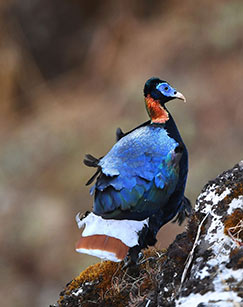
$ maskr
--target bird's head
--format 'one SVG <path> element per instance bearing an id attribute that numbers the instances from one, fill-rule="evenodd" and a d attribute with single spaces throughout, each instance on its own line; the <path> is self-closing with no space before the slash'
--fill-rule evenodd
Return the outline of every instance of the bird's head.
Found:
<path id="1" fill-rule="evenodd" d="M 169 118 L 168 112 L 164 108 L 165 103 L 173 99 L 177 98 L 182 100 L 186 102 L 184 95 L 179 92 L 174 88 L 167 82 L 159 79 L 160 78 L 150 78 L 145 84 L 144 89 L 144 93 L 146 105 L 147 110 L 152 122 L 155 123 L 165 123 Z"/>
<path id="2" fill-rule="evenodd" d="M 144 88 L 144 92 L 145 98 L 149 96 L 155 100 L 158 100 L 162 106 L 167 102 L 170 100 L 177 98 L 182 100 L 186 103 L 186 100 L 184 96 L 174 88 L 167 82 L 153 77 L 148 80 L 145 84 Z"/>

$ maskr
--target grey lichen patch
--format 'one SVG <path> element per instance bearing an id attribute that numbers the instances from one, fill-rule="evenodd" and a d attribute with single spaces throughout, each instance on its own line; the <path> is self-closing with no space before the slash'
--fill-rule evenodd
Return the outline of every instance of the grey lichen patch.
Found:
<path id="1" fill-rule="evenodd" d="M 243 165 L 242 161 L 237 164 L 230 170 L 224 172 L 218 176 L 213 180 L 208 182 L 203 189 L 196 203 L 196 206 L 200 206 L 200 210 L 203 210 L 206 205 L 210 205 L 215 206 L 215 213 L 218 215 L 224 216 L 227 209 L 228 209 L 229 205 L 233 199 L 237 199 L 243 195 Z"/>

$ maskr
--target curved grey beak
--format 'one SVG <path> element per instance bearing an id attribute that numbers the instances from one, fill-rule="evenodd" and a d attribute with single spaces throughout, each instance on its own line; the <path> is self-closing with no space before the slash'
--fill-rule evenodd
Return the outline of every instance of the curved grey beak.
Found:
<path id="1" fill-rule="evenodd" d="M 174 97 L 184 101 L 185 102 L 186 102 L 186 98 L 185 97 L 182 93 L 178 92 L 174 95 Z"/>

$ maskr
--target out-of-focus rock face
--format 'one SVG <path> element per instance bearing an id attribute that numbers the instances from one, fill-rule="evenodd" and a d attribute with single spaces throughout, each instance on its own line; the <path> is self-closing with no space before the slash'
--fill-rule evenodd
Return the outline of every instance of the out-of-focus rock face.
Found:
<path id="1" fill-rule="evenodd" d="M 202 233 L 199 238 L 192 265 L 187 281 L 184 283 L 180 297 L 176 302 L 180 306 L 195 306 L 201 302 L 207 305 L 214 304 L 218 306 L 235 306 L 242 301 L 243 295 L 243 251 L 242 247 L 243 237 L 243 160 L 232 169 L 223 173 L 205 186 L 196 203 L 195 211 L 200 221 L 207 214 Z"/>
<path id="2" fill-rule="evenodd" d="M 243 161 L 231 169 L 223 173 L 205 186 L 197 200 L 195 210 L 188 223 L 187 231 L 177 236 L 176 240 L 171 244 L 166 253 L 152 249 L 145 252 L 145 257 L 136 268 L 123 269 L 121 264 L 106 262 L 90 267 L 67 285 L 60 295 L 59 306 L 106 306 L 156 306 L 240 306 L 243 296 L 242 288 L 243 284 L 242 278 L 243 274 L 243 253 L 242 249 L 243 235 Z"/>

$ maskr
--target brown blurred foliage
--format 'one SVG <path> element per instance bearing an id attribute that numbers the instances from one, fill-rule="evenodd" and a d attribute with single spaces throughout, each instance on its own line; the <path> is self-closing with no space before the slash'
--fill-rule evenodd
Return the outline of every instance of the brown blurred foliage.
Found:
<path id="1" fill-rule="evenodd" d="M 158 76 L 170 82 L 187 97 L 188 105 L 175 100 L 168 104 L 188 147 L 190 158 L 190 171 L 186 194 L 194 201 L 204 183 L 242 159 L 243 144 L 242 139 L 243 114 L 242 110 L 243 50 L 243 4 L 241 0 L 203 1 L 154 1 L 143 0 L 125 1 L 99 0 L 93 1 L 69 0 L 8 0 L 0 4 L 0 192 L 0 221 L 1 225 L 0 240 L 1 296 L 3 306 L 45 306 L 56 301 L 59 291 L 64 284 L 88 265 L 97 259 L 76 254 L 74 250 L 75 241 L 80 237 L 74 219 L 77 212 L 86 210 L 93 205 L 85 183 L 93 172 L 81 164 L 85 152 L 100 156 L 107 152 L 115 141 L 115 130 L 119 125 L 126 131 L 147 120 L 142 93 L 144 83 L 150 76 Z M 166 247 L 181 228 L 169 225 L 160 232 L 158 246 Z"/>

